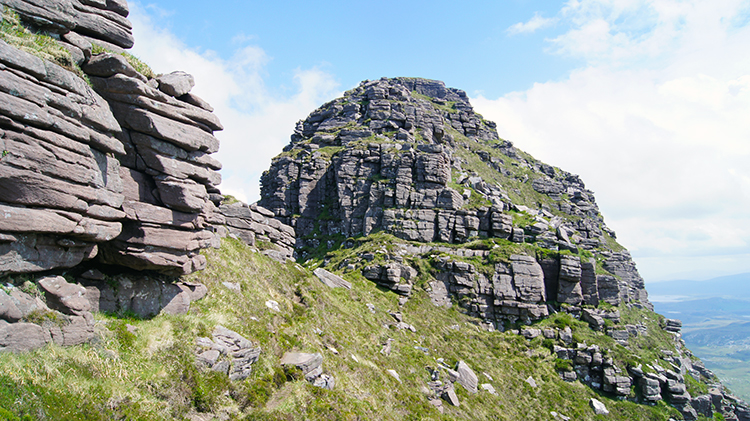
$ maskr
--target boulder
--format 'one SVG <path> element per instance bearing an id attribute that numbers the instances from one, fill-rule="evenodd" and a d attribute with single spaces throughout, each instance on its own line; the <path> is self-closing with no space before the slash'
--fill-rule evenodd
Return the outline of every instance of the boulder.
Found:
<path id="1" fill-rule="evenodd" d="M 4 321 L 0 321 L 0 352 L 25 352 L 40 348 L 50 342 L 51 338 L 48 332 L 45 332 L 41 326 L 30 323 L 8 323 Z"/>
<path id="2" fill-rule="evenodd" d="M 457 363 L 456 370 L 458 373 L 458 379 L 455 381 L 462 386 L 471 393 L 477 393 L 478 378 L 471 368 L 463 361 L 460 361 Z"/>
<path id="3" fill-rule="evenodd" d="M 75 315 L 79 315 L 92 309 L 91 304 L 86 297 L 86 289 L 79 285 L 69 283 L 62 276 L 42 277 L 38 282 L 39 287 L 46 293 L 47 299 L 47 304 L 50 308 L 55 309 L 67 314 Z"/>
<path id="4" fill-rule="evenodd" d="M 306 380 L 315 386 L 331 390 L 335 384 L 335 380 L 332 376 L 323 373 L 322 363 L 323 359 L 322 355 L 318 353 L 313 354 L 305 353 L 293 353 L 287 352 L 282 357 L 281 364 L 285 366 L 290 365 L 297 367 L 301 370 Z"/>
<path id="5" fill-rule="evenodd" d="M 200 363 L 214 371 L 227 374 L 232 381 L 240 381 L 249 377 L 252 371 L 252 366 L 259 358 L 262 349 L 253 346 L 252 342 L 236 332 L 217 324 L 212 334 L 212 338 L 197 338 L 196 360 Z"/>
<path id="6" fill-rule="evenodd" d="M 347 282 L 342 278 L 322 268 L 316 268 L 313 273 L 317 276 L 320 281 L 327 286 L 333 288 L 342 287 L 347 289 L 351 289 L 352 287 L 351 283 Z"/>
<path id="7" fill-rule="evenodd" d="M 599 313 L 596 309 L 590 309 L 586 308 L 582 310 L 581 316 L 581 320 L 589 323 L 590 327 L 595 330 L 602 330 L 605 325 L 604 319 Z"/>
<path id="8" fill-rule="evenodd" d="M 442 398 L 452 405 L 457 407 L 460 406 L 460 402 L 456 394 L 454 389 L 450 383 L 448 386 L 442 394 Z"/>
<path id="9" fill-rule="evenodd" d="M 21 319 L 24 315 L 18 308 L 15 303 L 11 298 L 4 290 L 0 289 L 0 319 L 10 322 L 16 322 Z"/>
<path id="10" fill-rule="evenodd" d="M 542 333 L 543 332 L 539 329 L 535 328 L 523 327 L 520 332 L 522 336 L 523 336 L 527 339 L 533 339 L 541 335 Z"/>
<path id="11" fill-rule="evenodd" d="M 594 398 L 591 398 L 589 402 L 590 405 L 594 411 L 595 415 L 609 415 L 609 412 L 605 405 L 600 401 Z"/>
<path id="12" fill-rule="evenodd" d="M 171 73 L 158 76 L 157 79 L 159 85 L 159 89 L 163 92 L 174 97 L 180 97 L 189 93 L 191 89 L 195 86 L 195 81 L 192 75 L 186 73 L 181 71 L 177 71 Z"/>
<path id="13" fill-rule="evenodd" d="M 87 342 L 95 336 L 93 316 L 88 311 L 79 316 L 74 316 L 70 317 L 68 323 L 59 328 L 62 336 L 62 341 L 60 342 L 53 333 L 53 339 L 59 344 L 63 346 L 72 346 L 82 344 Z"/>
<path id="14" fill-rule="evenodd" d="M 83 68 L 87 74 L 100 77 L 109 77 L 119 73 L 132 77 L 138 77 L 139 75 L 137 71 L 129 64 L 125 57 L 119 54 L 107 53 L 99 54 L 91 57 Z"/>
<path id="15" fill-rule="evenodd" d="M 306 378 L 310 377 L 313 378 L 318 376 L 323 373 L 321 367 L 322 365 L 323 359 L 322 355 L 318 353 L 314 354 L 304 353 L 291 353 L 287 352 L 282 356 L 281 363 L 283 365 L 292 365 L 302 370 L 303 374 Z"/>

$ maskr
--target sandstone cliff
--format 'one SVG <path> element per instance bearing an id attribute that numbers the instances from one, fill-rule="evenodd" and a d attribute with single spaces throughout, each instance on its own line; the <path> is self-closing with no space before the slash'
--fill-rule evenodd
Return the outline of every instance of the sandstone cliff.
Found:
<path id="1" fill-rule="evenodd" d="M 206 268 L 206 260 L 199 250 L 220 244 L 220 238 L 232 234 L 281 262 L 291 257 L 295 230 L 272 218 L 273 214 L 257 205 L 222 204 L 219 189 L 221 163 L 211 156 L 220 147 L 214 132 L 223 129 L 209 104 L 190 92 L 194 85 L 193 77 L 181 71 L 156 76 L 149 67 L 125 51 L 134 44 L 125 0 L 59 0 L 49 1 L 1 0 L 0 45 L 0 275 L 43 273 L 38 279 L 6 277 L 6 284 L 0 292 L 0 351 L 33 350 L 51 342 L 68 346 L 88 341 L 94 337 L 94 311 L 150 317 L 159 313 L 186 314 L 192 302 L 206 295 L 205 286 L 173 278 Z"/>
<path id="2" fill-rule="evenodd" d="M 62 0 L 47 1 L 3 0 L 3 39 L 0 43 L 0 182 L 0 204 L 4 217 L 0 221 L 0 273 L 22 273 L 74 267 L 83 261 L 93 260 L 140 270 L 151 269 L 170 274 L 186 274 L 205 267 L 205 260 L 198 252 L 216 241 L 206 222 L 215 207 L 208 197 L 218 193 L 220 163 L 210 156 L 220 147 L 212 132 L 223 129 L 210 106 L 190 92 L 194 82 L 190 75 L 179 72 L 158 76 L 124 50 L 134 44 L 125 0 L 94 1 Z"/>
<path id="3" fill-rule="evenodd" d="M 606 227 L 593 196 L 579 177 L 535 160 L 498 136 L 494 125 L 474 112 L 464 91 L 445 87 L 442 82 L 410 78 L 370 80 L 312 112 L 306 120 L 298 124 L 290 143 L 263 176 L 261 205 L 273 211 L 284 222 L 297 228 L 297 245 L 302 256 L 321 247 L 328 249 L 347 244 L 347 240 L 382 231 L 407 241 L 380 265 L 364 264 L 363 276 L 408 296 L 416 270 L 394 259 L 399 255 L 427 257 L 444 253 L 433 265 L 440 272 L 432 288 L 435 295 L 455 294 L 473 313 L 494 323 L 506 320 L 535 320 L 549 315 L 547 303 L 583 305 L 639 303 L 650 307 L 644 285 L 627 251 L 616 243 L 613 232 Z M 468 257 L 489 268 L 485 272 L 470 261 L 461 261 Z M 441 243 L 422 247 L 417 243 Z"/>

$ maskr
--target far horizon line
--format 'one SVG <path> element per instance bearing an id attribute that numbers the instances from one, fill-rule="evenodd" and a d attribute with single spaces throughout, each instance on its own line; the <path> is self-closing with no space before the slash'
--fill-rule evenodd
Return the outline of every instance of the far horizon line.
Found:
<path id="1" fill-rule="evenodd" d="M 750 272 L 742 272 L 738 273 L 708 277 L 693 278 L 691 279 L 679 277 L 671 278 L 667 279 L 651 280 L 645 280 L 646 285 L 651 284 L 674 282 L 708 282 L 718 280 L 725 278 L 744 276 L 750 277 Z"/>

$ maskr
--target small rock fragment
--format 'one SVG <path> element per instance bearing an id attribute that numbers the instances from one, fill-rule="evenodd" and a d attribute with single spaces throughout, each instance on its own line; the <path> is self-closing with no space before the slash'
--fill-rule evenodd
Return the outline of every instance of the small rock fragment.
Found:
<path id="1" fill-rule="evenodd" d="M 609 412 L 604 404 L 600 401 L 594 398 L 591 398 L 589 402 L 596 415 L 607 415 L 610 413 Z"/>
<path id="2" fill-rule="evenodd" d="M 453 387 L 448 387 L 443 393 L 442 398 L 452 405 L 457 407 L 461 405 Z"/>
<path id="3" fill-rule="evenodd" d="M 223 285 L 228 289 L 233 291 L 240 292 L 241 290 L 241 286 L 239 283 L 224 281 L 226 282 L 222 282 L 222 286 Z"/>
<path id="4" fill-rule="evenodd" d="M 351 283 L 348 282 L 339 276 L 332 273 L 322 268 L 317 268 L 313 272 L 318 278 L 322 283 L 331 288 L 335 288 L 342 287 L 347 289 L 351 289 L 352 287 Z"/>
<path id="5" fill-rule="evenodd" d="M 488 383 L 485 383 L 480 385 L 481 389 L 482 389 L 493 395 L 497 395 L 497 393 L 493 386 L 492 385 Z"/>
<path id="6" fill-rule="evenodd" d="M 459 376 L 458 377 L 457 382 L 461 385 L 468 391 L 471 393 L 477 393 L 477 389 L 478 379 L 476 375 L 470 367 L 463 361 L 459 361 L 457 364 L 456 370 Z"/>
<path id="7" fill-rule="evenodd" d="M 266 307 L 275 312 L 280 312 L 280 310 L 279 303 L 273 300 L 269 300 L 265 302 Z"/>

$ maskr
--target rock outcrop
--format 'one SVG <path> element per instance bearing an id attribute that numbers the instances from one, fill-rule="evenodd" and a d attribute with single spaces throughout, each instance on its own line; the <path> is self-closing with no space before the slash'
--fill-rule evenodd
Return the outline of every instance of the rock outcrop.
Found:
<path id="1" fill-rule="evenodd" d="M 30 0 L 2 0 L 0 3 L 16 11 L 28 24 L 38 28 L 46 33 L 57 35 L 65 43 L 65 47 L 69 49 L 78 49 L 72 56 L 79 57 L 86 50 L 80 46 L 88 42 L 94 42 L 108 48 L 118 50 L 131 48 L 134 44 L 134 39 L 132 33 L 132 25 L 127 19 L 130 11 L 126 0 L 47 0 L 43 2 Z"/>
<path id="2" fill-rule="evenodd" d="M 229 235 L 238 238 L 248 245 L 260 248 L 268 256 L 282 262 L 294 258 L 295 233 L 294 229 L 274 218 L 274 214 L 268 210 L 256 204 L 248 205 L 241 202 L 237 202 L 229 204 L 221 204 L 211 216 L 209 220 L 214 226 L 215 231 L 222 237 Z"/>
<path id="3" fill-rule="evenodd" d="M 77 345 L 89 341 L 95 334 L 91 305 L 86 297 L 86 290 L 79 285 L 70 283 L 60 276 L 42 277 L 36 285 L 29 282 L 21 288 L 11 287 L 0 291 L 0 351 L 13 352 L 28 351 L 39 348 L 49 343 L 65 346 Z"/>
<path id="4" fill-rule="evenodd" d="M 650 307 L 644 285 L 628 253 L 615 243 L 614 233 L 605 226 L 593 196 L 577 176 L 539 162 L 498 137 L 494 125 L 474 112 L 464 91 L 444 87 L 442 82 L 411 78 L 384 79 L 365 82 L 311 113 L 306 120 L 299 122 L 289 144 L 262 176 L 260 205 L 272 211 L 279 220 L 294 227 L 299 257 L 323 248 L 347 247 L 347 238 L 363 237 L 379 231 L 398 237 L 402 252 L 385 254 L 385 261 L 371 262 L 367 255 L 353 265 L 361 270 L 364 277 L 398 293 L 409 296 L 417 271 L 403 260 L 429 258 L 438 275 L 432 284 L 433 302 L 444 302 L 452 295 L 473 314 L 493 322 L 541 319 L 548 315 L 548 304 L 573 306 L 596 305 L 601 301 L 614 305 L 635 303 Z M 506 248 L 502 241 L 524 245 L 512 254 L 497 251 Z M 421 246 L 417 243 L 450 243 L 460 247 Z M 492 243 L 477 244 L 486 238 Z M 474 264 L 479 257 L 482 268 Z"/>
<path id="5" fill-rule="evenodd" d="M 196 342 L 196 359 L 202 365 L 214 371 L 227 374 L 232 381 L 239 381 L 248 378 L 252 372 L 252 366 L 260 357 L 261 349 L 253 345 L 251 341 L 233 331 L 218 324 L 212 333 L 212 338 L 199 337 Z"/>
<path id="6" fill-rule="evenodd" d="M 207 289 L 203 284 L 178 281 L 174 282 L 146 275 L 114 275 L 105 282 L 93 278 L 89 273 L 85 273 L 79 284 L 86 289 L 86 298 L 90 304 L 91 311 L 115 314 L 123 314 L 130 313 L 145 318 L 153 317 L 160 313 L 167 314 L 187 314 L 193 301 L 201 300 L 207 294 Z"/>
<path id="7" fill-rule="evenodd" d="M 322 365 L 323 361 L 322 355 L 318 353 L 314 354 L 294 352 L 286 352 L 281 359 L 281 365 L 286 368 L 295 367 L 300 370 L 304 378 L 313 385 L 324 389 L 333 390 L 335 384 L 335 380 L 333 376 L 324 373 Z"/>
<path id="8" fill-rule="evenodd" d="M 0 273 L 25 273 L 72 267 L 89 260 L 136 269 L 150 269 L 173 275 L 190 273 L 206 266 L 198 251 L 218 241 L 206 221 L 215 209 L 210 199 L 218 200 L 221 164 L 210 156 L 220 147 L 212 132 L 223 128 L 206 103 L 189 92 L 194 83 L 191 76 L 178 72 L 157 77 L 124 50 L 134 44 L 125 0 L 90 1 L 58 0 L 43 2 L 27 0 L 2 0 L 3 16 L 18 31 L 3 34 L 0 51 L 0 213 Z M 42 39 L 48 50 L 26 48 L 27 42 Z"/>
<path id="9" fill-rule="evenodd" d="M 584 343 L 579 343 L 572 347 L 568 347 L 572 341 L 565 339 L 562 331 L 553 331 L 551 335 L 544 335 L 549 339 L 559 339 L 563 346 L 555 344 L 552 349 L 557 359 L 571 361 L 569 369 L 560 371 L 561 378 L 567 381 L 580 381 L 595 389 L 621 397 L 636 400 L 633 394 L 633 389 L 638 390 L 637 401 L 648 404 L 653 404 L 661 400 L 666 401 L 679 410 L 686 420 L 696 420 L 699 414 L 708 418 L 714 417 L 714 413 L 720 414 L 726 419 L 741 419 L 747 408 L 747 404 L 726 391 L 712 372 L 704 367 L 685 346 L 680 334 L 680 320 L 666 319 L 663 330 L 672 334 L 676 352 L 663 350 L 664 358 L 661 363 L 667 365 L 666 369 L 656 362 L 619 368 L 607 350 L 595 345 L 588 346 Z M 694 396 L 687 391 L 689 380 L 694 383 L 700 381 L 715 385 L 708 393 Z M 624 331 L 624 346 L 628 337 L 653 334 L 644 326 L 626 325 Z M 604 316 L 619 323 L 619 315 L 608 314 Z M 525 335 L 529 339 L 533 338 Z"/>
<path id="10" fill-rule="evenodd" d="M 33 281 L 27 281 L 21 286 L 6 285 L 0 288 L 0 351 L 21 352 L 40 348 L 49 343 L 65 346 L 77 345 L 92 340 L 96 334 L 93 312 L 104 312 L 112 314 L 130 313 L 145 318 L 160 314 L 187 314 L 191 303 L 204 297 L 207 292 L 206 286 L 198 283 L 172 282 L 147 276 L 117 275 L 103 283 L 105 275 L 97 271 L 87 271 L 76 281 L 70 282 L 61 276 L 43 276 Z"/>

